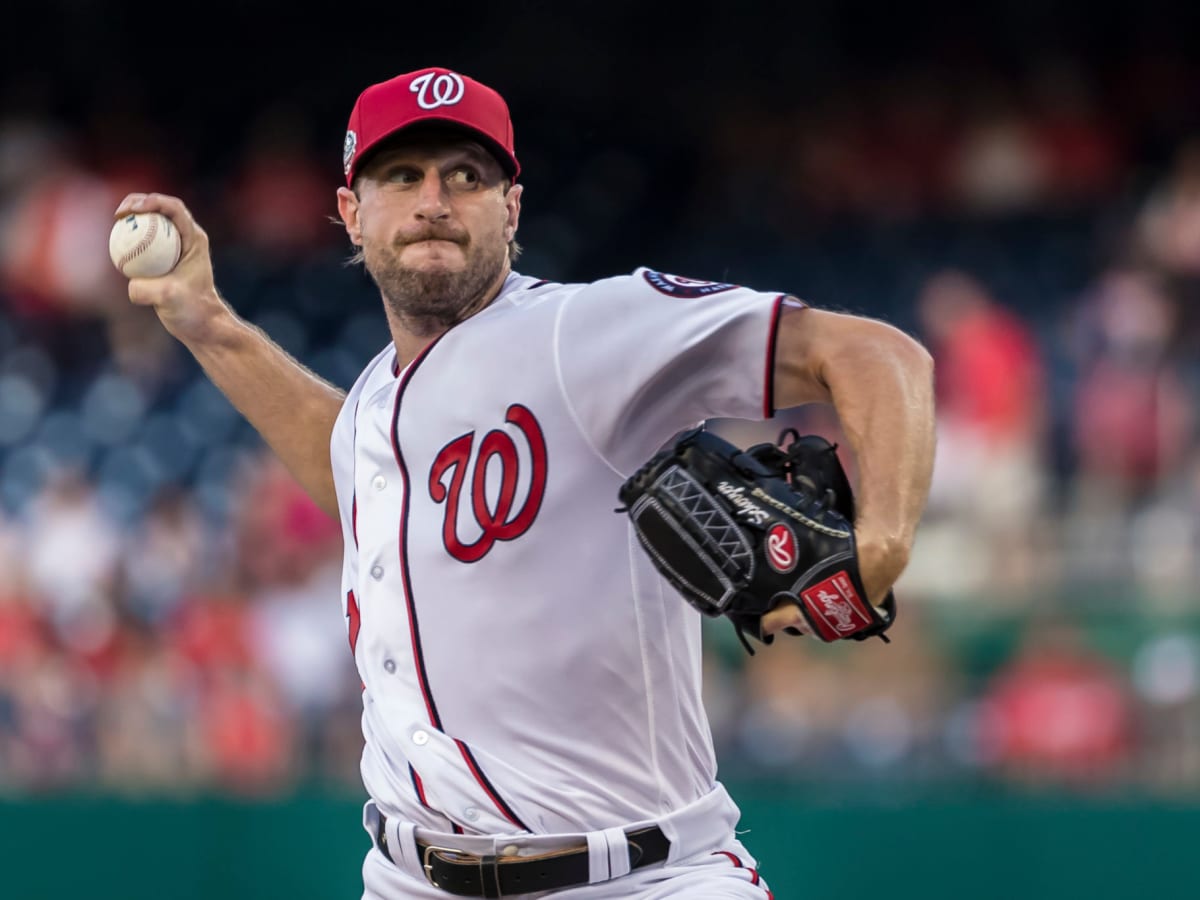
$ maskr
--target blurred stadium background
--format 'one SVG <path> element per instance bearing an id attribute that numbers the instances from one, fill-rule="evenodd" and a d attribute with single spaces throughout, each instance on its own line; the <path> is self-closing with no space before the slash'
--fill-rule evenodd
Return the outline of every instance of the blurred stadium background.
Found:
<path id="1" fill-rule="evenodd" d="M 816 305 L 884 317 L 925 340 L 938 362 L 940 443 L 933 495 L 901 596 L 893 643 L 830 647 L 784 640 L 750 660 L 727 628 L 711 627 L 708 695 L 723 777 L 746 806 L 747 837 L 778 897 L 1200 897 L 1189 837 L 1200 829 L 1200 431 L 1200 6 L 1159 3 L 866 4 L 580 4 L 326 5 L 304 14 L 289 4 L 216 2 L 146 17 L 132 4 L 49 0 L 5 11 L 0 102 L 0 860 L 0 897 L 354 897 L 360 890 L 359 692 L 336 599 L 341 539 L 151 314 L 129 306 L 104 249 L 114 206 L 129 189 L 180 194 L 212 236 L 218 282 L 231 303 L 319 373 L 346 387 L 387 337 L 378 299 L 333 222 L 345 118 L 360 88 L 419 65 L 448 65 L 497 86 L 511 102 L 526 186 L 520 271 L 555 280 L 586 280 L 642 266 L 794 293 Z M 813 407 L 761 424 L 717 422 L 738 440 L 768 439 L 791 423 L 837 435 L 837 421 Z"/>

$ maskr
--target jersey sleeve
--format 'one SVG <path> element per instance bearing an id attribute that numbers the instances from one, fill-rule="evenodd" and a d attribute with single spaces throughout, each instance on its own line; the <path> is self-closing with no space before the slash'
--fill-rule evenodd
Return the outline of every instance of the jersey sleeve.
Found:
<path id="1" fill-rule="evenodd" d="M 709 418 L 763 419 L 773 415 L 774 343 L 783 304 L 803 305 L 796 299 L 781 293 L 764 293 L 736 285 L 697 281 L 642 268 L 632 274 L 591 283 L 572 296 L 560 310 L 555 346 L 557 367 L 563 391 L 579 426 L 595 449 L 618 472 L 628 475 L 677 431 Z"/>

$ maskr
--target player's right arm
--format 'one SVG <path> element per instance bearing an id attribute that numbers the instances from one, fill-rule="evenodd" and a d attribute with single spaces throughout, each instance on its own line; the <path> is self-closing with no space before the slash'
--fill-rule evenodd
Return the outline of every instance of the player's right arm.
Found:
<path id="1" fill-rule="evenodd" d="M 161 212 L 174 222 L 182 242 L 181 260 L 169 274 L 156 278 L 134 278 L 129 281 L 129 298 L 135 304 L 153 307 L 165 329 L 188 348 L 208 376 L 279 457 L 314 501 L 335 520 L 339 516 L 330 455 L 331 433 L 346 394 L 304 367 L 258 328 L 238 316 L 216 290 L 208 239 L 181 200 L 164 194 L 128 194 L 115 211 L 117 219 L 133 212 Z"/>

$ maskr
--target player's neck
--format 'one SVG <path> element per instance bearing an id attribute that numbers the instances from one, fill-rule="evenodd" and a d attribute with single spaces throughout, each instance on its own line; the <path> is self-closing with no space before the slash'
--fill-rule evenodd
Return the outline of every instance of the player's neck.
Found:
<path id="1" fill-rule="evenodd" d="M 428 346 L 457 324 L 468 319 L 489 306 L 497 297 L 511 271 L 511 263 L 506 259 L 501 271 L 487 290 L 480 294 L 479 299 L 465 309 L 456 322 L 434 324 L 427 320 L 417 320 L 407 317 L 385 304 L 385 311 L 397 356 L 397 367 L 402 370 Z"/>

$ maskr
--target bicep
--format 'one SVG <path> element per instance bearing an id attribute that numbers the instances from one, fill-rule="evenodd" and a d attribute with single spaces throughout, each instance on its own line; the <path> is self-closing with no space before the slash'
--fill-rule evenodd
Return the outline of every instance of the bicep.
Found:
<path id="1" fill-rule="evenodd" d="M 788 308 L 782 312 L 776 339 L 774 370 L 774 405 L 776 409 L 785 409 L 810 403 L 830 403 L 834 399 L 831 384 L 834 376 L 864 371 L 882 357 L 905 354 L 915 341 L 894 326 L 877 319 L 804 307 Z"/>

